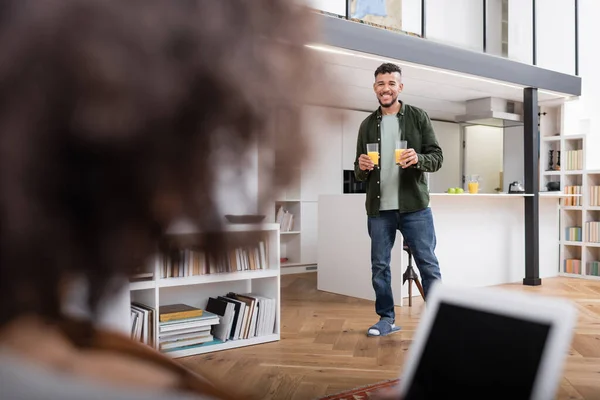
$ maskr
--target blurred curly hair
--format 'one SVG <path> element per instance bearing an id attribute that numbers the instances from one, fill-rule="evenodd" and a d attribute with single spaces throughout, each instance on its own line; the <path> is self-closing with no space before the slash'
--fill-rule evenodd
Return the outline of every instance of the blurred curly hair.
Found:
<path id="1" fill-rule="evenodd" d="M 71 276 L 84 277 L 89 287 L 89 306 L 93 312 L 110 289 L 113 278 L 129 273 L 153 252 L 173 218 L 183 215 L 193 220 L 201 231 L 220 232 L 222 216 L 215 195 L 219 168 L 243 170 L 249 166 L 253 142 L 281 150 L 288 167 L 300 163 L 306 151 L 299 122 L 300 107 L 309 87 L 313 86 L 318 68 L 305 49 L 315 29 L 307 9 L 295 6 L 290 0 L 7 0 L 0 3 L 0 209 L 0 327 L 22 314 L 36 314 L 50 321 L 61 319 L 62 284 Z M 270 181 L 262 185 L 260 205 L 284 185 L 293 182 L 292 168 L 273 168 Z M 286 127 L 277 131 L 276 144 L 270 127 L 280 111 L 286 112 Z M 210 248 L 217 252 L 224 243 L 218 236 Z"/>

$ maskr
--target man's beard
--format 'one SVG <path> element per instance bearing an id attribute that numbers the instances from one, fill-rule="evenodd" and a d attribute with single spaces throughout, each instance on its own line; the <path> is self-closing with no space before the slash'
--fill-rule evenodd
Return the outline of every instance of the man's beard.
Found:
<path id="1" fill-rule="evenodd" d="M 385 103 L 385 105 L 378 97 L 378 101 L 380 105 L 384 108 L 388 108 L 395 104 L 398 100 L 398 98 L 397 96 L 393 98 L 392 99 L 389 103 Z"/>

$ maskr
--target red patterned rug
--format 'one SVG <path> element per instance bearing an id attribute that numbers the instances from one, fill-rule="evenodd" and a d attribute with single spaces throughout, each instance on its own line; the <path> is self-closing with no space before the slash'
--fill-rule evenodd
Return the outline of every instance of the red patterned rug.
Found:
<path id="1" fill-rule="evenodd" d="M 356 388 L 350 390 L 335 394 L 324 397 L 318 400 L 368 400 L 370 397 L 370 395 L 376 392 L 384 391 L 397 385 L 400 379 L 394 379 Z"/>

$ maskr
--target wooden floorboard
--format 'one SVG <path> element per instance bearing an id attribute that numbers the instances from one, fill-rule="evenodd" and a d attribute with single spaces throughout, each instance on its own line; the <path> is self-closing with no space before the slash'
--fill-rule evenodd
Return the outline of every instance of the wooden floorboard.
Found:
<path id="1" fill-rule="evenodd" d="M 377 320 L 372 302 L 324 292 L 316 290 L 316 273 L 282 276 L 282 305 L 281 341 L 277 342 L 179 359 L 186 366 L 231 390 L 242 398 L 308 400 L 360 386 L 398 377 L 400 373 L 423 308 L 423 301 L 413 301 L 413 307 L 397 307 L 397 323 L 403 327 L 399 333 L 381 338 L 366 338 L 366 329 Z M 579 310 L 579 318 L 557 399 L 600 399 L 600 281 L 595 281 L 561 277 L 543 280 L 543 286 L 530 287 L 517 284 L 501 285 L 512 290 L 568 298 L 575 302 Z"/>

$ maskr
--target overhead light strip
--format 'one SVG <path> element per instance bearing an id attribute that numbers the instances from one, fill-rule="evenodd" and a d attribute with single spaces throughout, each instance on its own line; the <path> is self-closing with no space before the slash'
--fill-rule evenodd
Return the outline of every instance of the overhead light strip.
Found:
<path id="1" fill-rule="evenodd" d="M 431 67 L 424 66 L 417 64 L 399 61 L 382 57 L 368 55 L 316 44 L 307 44 L 305 46 L 314 50 L 336 54 L 350 56 L 382 62 L 391 62 L 399 65 L 412 67 L 417 69 L 444 74 L 451 76 L 460 77 L 482 82 L 490 83 L 515 89 L 521 90 L 525 87 L 498 81 L 484 78 L 455 72 Z M 561 94 L 544 90 L 538 89 L 538 92 L 557 97 L 570 98 L 571 96 Z"/>

